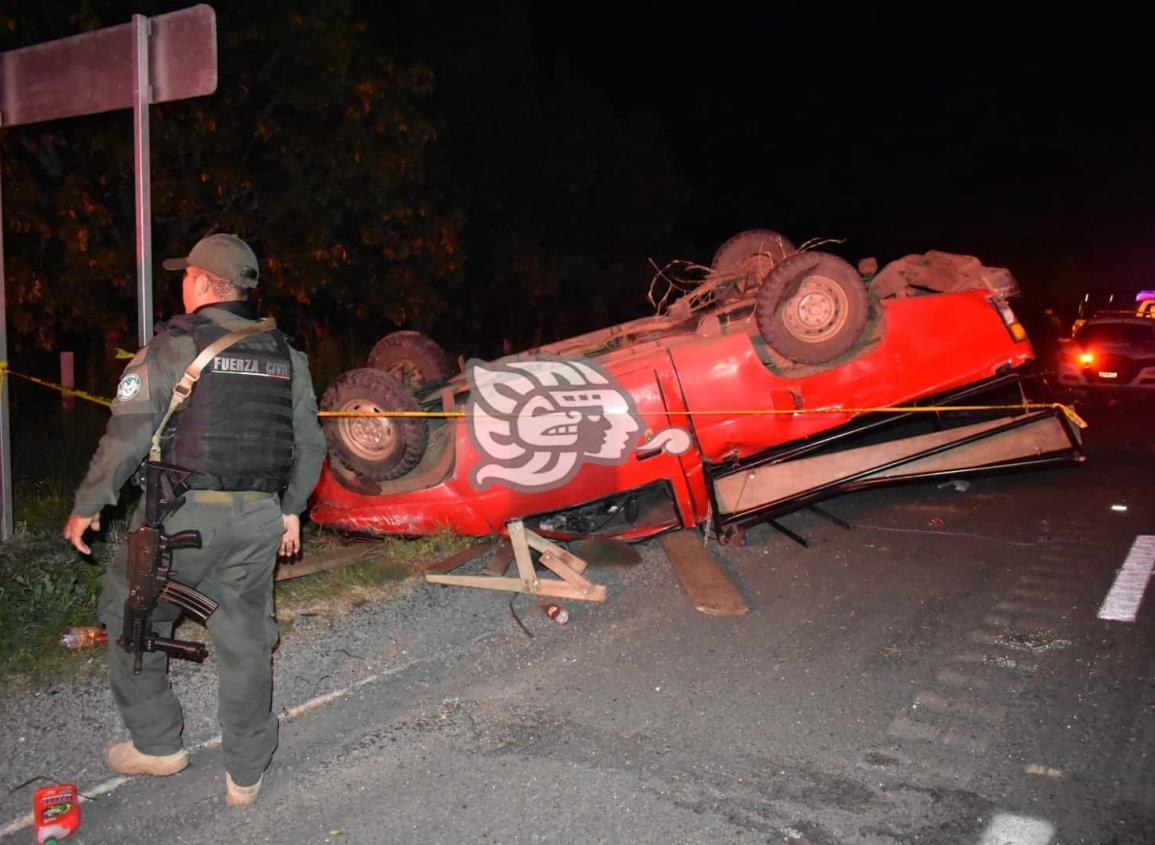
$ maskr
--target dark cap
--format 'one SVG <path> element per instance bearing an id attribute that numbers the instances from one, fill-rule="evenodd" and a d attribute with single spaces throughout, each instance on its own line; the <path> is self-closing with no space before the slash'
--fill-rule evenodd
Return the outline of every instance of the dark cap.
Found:
<path id="1" fill-rule="evenodd" d="M 250 247 L 236 235 L 219 233 L 205 237 L 196 243 L 187 257 L 165 259 L 161 265 L 168 270 L 183 270 L 192 265 L 230 281 L 241 288 L 249 289 L 258 286 L 259 270 L 257 259 Z"/>

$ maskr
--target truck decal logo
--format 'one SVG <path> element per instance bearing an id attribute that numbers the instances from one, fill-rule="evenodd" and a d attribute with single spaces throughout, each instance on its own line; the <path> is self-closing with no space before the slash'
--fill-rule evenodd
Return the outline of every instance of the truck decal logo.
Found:
<path id="1" fill-rule="evenodd" d="M 659 448 L 679 455 L 690 447 L 690 437 L 683 429 L 667 428 L 642 445 L 637 444 L 645 425 L 637 411 L 633 397 L 596 364 L 576 357 L 487 363 L 473 360 L 467 366 L 467 379 L 471 389 L 467 413 L 469 437 L 483 458 L 470 474 L 471 484 L 480 491 L 494 484 L 521 491 L 540 492 L 565 484 L 587 463 L 614 465 L 623 463 L 635 449 L 648 452 Z"/>

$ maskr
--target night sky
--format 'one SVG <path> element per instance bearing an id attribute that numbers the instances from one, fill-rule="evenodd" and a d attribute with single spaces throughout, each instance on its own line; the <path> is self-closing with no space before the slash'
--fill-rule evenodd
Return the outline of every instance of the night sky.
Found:
<path id="1" fill-rule="evenodd" d="M 566 4 L 503 0 L 451 10 L 451 4 L 408 0 L 391 3 L 355 0 L 354 8 L 378 27 L 384 52 L 409 44 L 417 61 L 434 46 L 519 50 L 502 41 L 503 26 L 518 32 L 526 21 L 542 74 L 564 73 L 593 87 L 623 120 L 636 111 L 657 115 L 690 198 L 674 223 L 673 240 L 689 254 L 648 256 L 660 264 L 679 258 L 707 262 L 721 242 L 744 229 L 776 229 L 798 244 L 813 238 L 845 239 L 829 249 L 852 261 L 873 254 L 880 262 L 933 249 L 978 255 L 987 264 L 1008 267 L 1020 281 L 1027 307 L 1054 306 L 1069 316 L 1085 291 L 1131 298 L 1138 289 L 1155 287 L 1155 68 L 1148 28 L 1136 12 L 1100 4 L 1061 13 L 1056 5 L 1006 7 L 971 3 L 840 7 L 834 4 L 709 2 L 676 11 L 677 4 L 651 2 Z M 218 30 L 229 27 L 231 6 L 217 4 Z M 157 0 L 149 13 L 190 4 Z M 61 36 L 75 31 L 75 22 L 61 21 Z M 109 22 L 126 21 L 128 5 Z"/>
<path id="2" fill-rule="evenodd" d="M 1064 13 L 1054 7 L 1012 11 L 961 3 L 931 10 L 845 10 L 823 4 L 697 4 L 693 13 L 635 3 L 630 11 L 581 3 L 560 16 L 556 7 L 536 11 L 533 25 L 537 48 L 544 61 L 564 62 L 623 111 L 655 111 L 666 123 L 678 170 L 689 181 L 694 197 L 676 226 L 679 237 L 713 247 L 743 228 L 772 228 L 799 243 L 811 237 L 846 238 L 835 250 L 848 259 L 875 254 L 882 262 L 909 253 L 937 249 L 976 254 L 988 264 L 1008 266 L 1019 278 L 1027 305 L 1072 310 L 1084 291 L 1133 291 L 1153 286 L 1155 190 L 1152 50 L 1135 14 L 1120 11 Z"/>

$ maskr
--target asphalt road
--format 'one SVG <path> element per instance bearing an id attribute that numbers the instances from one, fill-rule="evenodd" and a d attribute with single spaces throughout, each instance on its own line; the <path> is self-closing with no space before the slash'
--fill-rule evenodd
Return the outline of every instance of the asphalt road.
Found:
<path id="1" fill-rule="evenodd" d="M 812 542 L 807 549 L 764 526 L 750 531 L 747 546 L 712 547 L 751 607 L 745 618 L 715 619 L 692 610 L 656 542 L 641 545 L 642 565 L 590 573 L 610 590 L 605 604 L 566 603 L 573 617 L 564 627 L 551 621 L 524 595 L 513 604 L 533 638 L 513 622 L 508 594 L 424 584 L 392 608 L 363 608 L 347 628 L 319 625 L 312 637 L 288 638 L 277 662 L 283 740 L 258 804 L 242 811 L 225 807 L 218 752 L 202 744 L 213 732 L 211 710 L 190 717 L 193 766 L 169 780 L 130 779 L 85 804 L 80 842 L 587 843 L 1097 843 L 1155 843 L 1155 587 L 1131 623 L 1096 618 L 1137 535 L 1155 535 L 1151 411 L 1093 412 L 1085 465 L 973 480 L 965 491 L 921 485 L 861 493 L 827 503 L 830 510 L 855 525 L 849 531 L 809 513 L 785 520 Z M 108 777 L 90 769 L 82 790 Z M 2 841 L 29 841 L 27 828 Z"/>

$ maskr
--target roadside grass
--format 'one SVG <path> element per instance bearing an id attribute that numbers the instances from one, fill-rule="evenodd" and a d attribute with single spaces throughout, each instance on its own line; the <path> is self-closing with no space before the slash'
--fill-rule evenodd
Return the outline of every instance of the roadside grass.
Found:
<path id="1" fill-rule="evenodd" d="M 78 403 L 70 412 L 62 410 L 58 397 L 34 385 L 11 382 L 12 491 L 14 535 L 0 546 L 0 679 L 45 678 L 60 674 L 77 675 L 104 663 L 93 659 L 94 650 L 70 652 L 56 643 L 66 627 L 94 625 L 104 543 L 98 544 L 93 560 L 88 563 L 63 542 L 59 532 L 71 510 L 73 491 L 85 471 L 107 417 L 107 409 Z M 113 539 L 119 536 L 119 527 L 109 524 L 104 535 Z"/>
<path id="2" fill-rule="evenodd" d="M 113 555 L 139 493 L 129 485 L 122 496 L 122 505 L 104 510 L 102 538 L 93 545 L 92 561 L 86 561 L 61 539 L 60 531 L 71 510 L 73 492 L 86 470 L 108 417 L 107 408 L 78 402 L 71 411 L 62 411 L 58 396 L 34 385 L 11 382 L 12 413 L 14 536 L 0 545 L 0 683 L 42 682 L 53 677 L 76 676 L 103 670 L 105 645 L 70 652 L 57 643 L 67 627 L 97 625 L 96 612 L 100 577 Z M 333 569 L 277 582 L 274 595 L 283 634 L 292 630 L 296 620 L 309 615 L 336 616 L 367 603 L 383 600 L 418 582 L 417 562 L 451 554 L 474 541 L 444 532 L 429 538 L 368 540 L 351 538 L 306 522 L 303 527 L 305 558 L 349 549 L 351 562 Z M 203 639 L 206 632 L 198 624 L 181 624 L 181 637 Z"/>
<path id="3" fill-rule="evenodd" d="M 291 629 L 299 618 L 314 615 L 339 615 L 366 604 L 382 600 L 412 586 L 421 580 L 417 565 L 422 561 L 441 558 L 468 546 L 474 541 L 446 531 L 425 538 L 405 539 L 394 537 L 368 541 L 349 539 L 323 528 L 307 532 L 303 545 L 306 557 L 346 547 L 350 554 L 349 563 L 330 570 L 279 582 L 275 590 L 278 624 L 283 632 Z M 366 545 L 365 551 L 357 553 L 357 545 Z"/>
<path id="4" fill-rule="evenodd" d="M 57 641 L 67 627 L 96 625 L 96 604 L 103 567 L 86 562 L 66 545 L 58 534 L 21 532 L 0 546 L 0 680 L 41 680 L 62 674 L 73 675 L 92 669 L 94 649 L 74 652 L 62 648 Z"/>
<path id="5" fill-rule="evenodd" d="M 59 646 L 58 639 L 68 627 L 97 625 L 96 611 L 100 578 L 126 526 L 122 518 L 106 526 L 104 540 L 93 543 L 93 562 L 87 562 L 60 539 L 58 523 L 49 531 L 32 532 L 23 528 L 9 541 L 0 545 L 0 684 L 35 684 L 62 677 L 90 677 L 104 669 L 105 644 L 72 652 Z M 288 636 L 300 620 L 315 617 L 337 618 L 363 605 L 382 601 L 420 584 L 419 562 L 446 556 L 475 542 L 446 531 L 432 537 L 409 540 L 394 537 L 377 540 L 351 538 L 307 524 L 304 529 L 305 561 L 314 555 L 348 549 L 348 562 L 332 569 L 277 582 L 274 591 L 279 631 Z M 186 621 L 179 626 L 181 638 L 205 642 L 208 633 L 198 624 Z"/>

